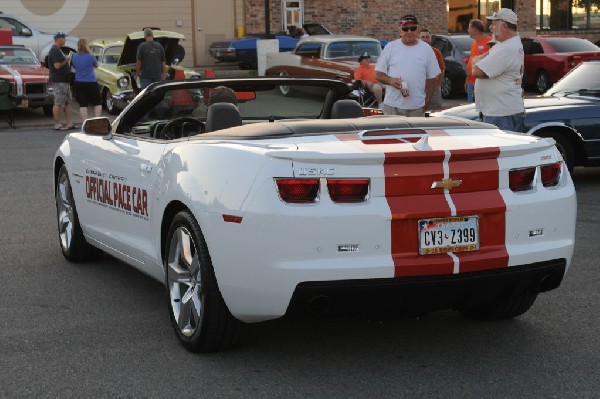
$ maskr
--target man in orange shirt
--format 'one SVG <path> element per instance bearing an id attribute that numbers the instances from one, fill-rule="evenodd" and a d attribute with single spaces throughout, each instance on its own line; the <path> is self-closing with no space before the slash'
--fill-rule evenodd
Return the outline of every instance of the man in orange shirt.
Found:
<path id="1" fill-rule="evenodd" d="M 475 101 L 474 94 L 474 87 L 476 78 L 472 74 L 472 62 L 473 58 L 487 52 L 491 48 L 487 44 L 492 38 L 484 34 L 485 29 L 482 21 L 478 19 L 473 19 L 469 22 L 468 31 L 470 37 L 474 39 L 474 41 L 471 46 L 469 59 L 467 65 L 467 78 L 465 82 L 465 90 L 467 93 L 467 99 L 469 103 L 473 103 Z"/>
<path id="2" fill-rule="evenodd" d="M 432 46 L 434 52 L 441 72 L 435 79 L 435 90 L 429 105 L 429 110 L 440 110 L 443 108 L 441 90 L 441 85 L 442 85 L 445 73 L 445 63 L 444 58 L 441 52 L 436 48 Z M 431 34 L 428 28 L 422 28 L 420 34 L 420 40 L 421 40 L 431 45 Z"/>
<path id="3" fill-rule="evenodd" d="M 370 63 L 371 58 L 369 54 L 365 54 L 360 56 L 358 60 L 359 64 L 357 68 L 354 73 L 354 79 L 362 81 L 363 85 L 374 95 L 379 106 L 381 107 L 383 103 L 383 88 L 381 84 L 376 80 L 375 75 L 375 65 Z"/>

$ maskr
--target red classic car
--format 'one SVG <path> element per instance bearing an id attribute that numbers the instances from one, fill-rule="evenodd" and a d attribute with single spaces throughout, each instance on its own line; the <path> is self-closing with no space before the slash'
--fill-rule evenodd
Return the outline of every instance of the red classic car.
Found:
<path id="1" fill-rule="evenodd" d="M 10 92 L 18 100 L 18 107 L 29 108 L 35 108 L 42 107 L 46 116 L 52 116 L 53 96 L 48 86 L 48 78 L 49 70 L 43 67 L 33 52 L 28 48 L 20 46 L 0 46 L 0 77 L 10 80 Z"/>
<path id="2" fill-rule="evenodd" d="M 381 55 L 382 46 L 379 40 L 367 37 L 344 35 L 317 35 L 301 40 L 291 52 L 267 53 L 267 66 L 266 75 L 275 76 L 292 76 L 338 78 L 351 82 L 353 80 L 354 72 L 358 65 L 358 57 L 366 53 L 370 55 L 373 62 Z M 282 91 L 288 86 L 280 86 L 282 94 L 287 95 L 288 93 Z"/>
<path id="3" fill-rule="evenodd" d="M 539 93 L 544 93 L 556 82 L 574 67 L 581 62 L 595 59 L 600 59 L 600 48 L 588 40 L 580 38 L 567 36 L 534 36 L 532 37 L 523 37 L 522 41 L 525 57 L 525 67 L 523 81 L 525 86 L 534 86 Z"/>

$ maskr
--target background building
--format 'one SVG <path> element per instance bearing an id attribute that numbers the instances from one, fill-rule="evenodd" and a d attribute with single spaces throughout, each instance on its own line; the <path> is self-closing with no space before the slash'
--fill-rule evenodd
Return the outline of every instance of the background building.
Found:
<path id="1" fill-rule="evenodd" d="M 502 7 L 513 8 L 520 17 L 519 29 L 524 34 L 573 34 L 595 41 L 600 40 L 600 0 L 352 0 L 268 0 L 23 0 L 1 0 L 0 11 L 17 17 L 39 29 L 50 31 L 60 30 L 91 39 L 102 38 L 122 38 L 129 33 L 147 26 L 156 27 L 185 34 L 186 39 L 182 44 L 186 50 L 183 66 L 211 65 L 215 62 L 208 54 L 208 45 L 214 41 L 252 33 L 265 33 L 267 29 L 265 22 L 266 4 L 269 3 L 269 32 L 274 33 L 284 30 L 291 25 L 299 26 L 304 22 L 323 23 L 335 33 L 357 34 L 391 40 L 398 37 L 397 27 L 400 16 L 410 13 L 417 16 L 421 25 L 427 27 L 434 33 L 464 33 L 470 19 L 477 18 L 485 20 L 485 16 Z"/>

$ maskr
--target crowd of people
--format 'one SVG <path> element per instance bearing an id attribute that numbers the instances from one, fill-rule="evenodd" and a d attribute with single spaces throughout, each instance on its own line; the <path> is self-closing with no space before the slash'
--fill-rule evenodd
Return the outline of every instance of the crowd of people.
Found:
<path id="1" fill-rule="evenodd" d="M 443 55 L 435 48 L 431 47 L 431 34 L 429 30 L 420 26 L 416 17 L 410 14 L 402 17 L 399 23 L 399 39 L 389 42 L 383 50 L 376 64 L 370 63 L 370 56 L 366 54 L 359 57 L 359 65 L 355 71 L 354 79 L 363 82 L 365 88 L 372 92 L 385 115 L 423 116 L 426 111 L 434 111 L 442 108 L 441 86 L 444 78 L 445 64 Z M 524 64 L 524 54 L 517 27 L 518 18 L 515 12 L 507 8 L 502 8 L 487 17 L 492 36 L 486 35 L 484 24 L 480 19 L 472 19 L 468 26 L 468 34 L 474 39 L 470 51 L 470 57 L 467 64 L 467 76 L 464 87 L 467 94 L 467 102 L 476 104 L 481 120 L 511 131 L 523 131 L 524 109 L 522 94 L 522 79 Z"/>
<path id="2" fill-rule="evenodd" d="M 374 65 L 369 54 L 361 55 L 358 60 L 359 64 L 354 74 L 354 79 L 361 82 L 374 96 L 378 106 L 388 115 L 423 116 L 425 112 L 438 110 L 443 107 L 441 89 L 445 71 L 444 57 L 439 50 L 431 46 L 431 32 L 426 28 L 421 27 L 416 16 L 408 14 L 399 19 L 399 38 L 387 44 Z M 474 102 L 482 120 L 508 130 L 523 131 L 524 110 L 521 85 L 523 71 L 524 55 L 517 28 L 518 18 L 515 12 L 507 8 L 501 8 L 488 18 L 492 37 L 486 35 L 484 24 L 481 20 L 473 19 L 469 22 L 468 33 L 474 40 L 470 50 L 465 87 L 468 102 Z M 66 55 L 60 49 L 65 43 L 66 34 L 58 31 L 54 36 L 55 42 L 48 55 L 49 81 L 53 86 L 54 99 L 53 114 L 55 130 L 66 130 L 76 128 L 71 119 L 71 112 L 73 96 L 78 103 L 82 121 L 88 117 L 88 106 L 93 107 L 94 116 L 101 116 L 101 99 L 94 70 L 99 64 L 90 52 L 86 39 L 79 39 L 77 53 Z M 144 31 L 144 41 L 137 49 L 135 73 L 134 78 L 139 78 L 138 87 L 142 89 L 154 82 L 166 79 L 166 61 L 164 48 L 154 40 L 153 30 L 147 27 Z M 70 81 L 71 69 L 75 70 L 74 81 Z M 306 34 L 300 28 L 296 33 L 301 37 Z M 63 114 L 65 122 L 60 122 Z"/>
<path id="3" fill-rule="evenodd" d="M 58 31 L 54 36 L 54 43 L 49 52 L 46 64 L 49 69 L 49 83 L 52 87 L 54 97 L 53 112 L 54 130 L 70 130 L 78 127 L 71 120 L 73 97 L 78 104 L 82 123 L 88 116 L 88 107 L 93 107 L 93 117 L 100 117 L 102 108 L 102 100 L 94 69 L 98 67 L 98 60 L 91 54 L 86 38 L 79 38 L 77 45 L 77 52 L 65 55 L 61 49 L 65 44 L 67 34 Z M 136 57 L 136 65 L 134 78 L 139 78 L 138 88 L 142 89 L 154 82 L 166 79 L 166 61 L 164 48 L 159 43 L 154 41 L 154 35 L 151 28 L 144 28 L 144 42 L 138 46 Z M 64 123 L 60 122 L 64 115 Z M 178 56 L 183 59 L 183 54 Z"/>

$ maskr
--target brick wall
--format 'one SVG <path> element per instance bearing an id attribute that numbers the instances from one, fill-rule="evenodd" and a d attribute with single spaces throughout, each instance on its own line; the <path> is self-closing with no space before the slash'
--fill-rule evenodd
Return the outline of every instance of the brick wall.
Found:
<path id="1" fill-rule="evenodd" d="M 326 1 L 310 0 L 305 0 L 304 22 L 324 23 L 336 34 L 351 34 L 369 36 L 391 40 L 398 38 L 398 21 L 404 14 L 414 14 L 418 19 L 421 26 L 427 27 L 434 33 L 447 33 L 447 15 L 445 2 L 438 0 L 426 0 L 425 2 L 417 0 L 330 0 Z M 246 0 L 246 31 L 252 33 L 265 32 L 264 17 L 264 0 Z M 270 17 L 271 23 L 270 28 L 272 34 L 281 30 L 281 6 L 279 1 L 271 0 Z"/>
<path id="2" fill-rule="evenodd" d="M 402 15 L 409 14 L 414 14 L 418 19 L 421 26 L 429 28 L 433 33 L 447 33 L 448 15 L 445 0 L 304 0 L 305 11 L 304 16 L 305 22 L 323 23 L 331 29 L 334 33 L 362 35 L 383 39 L 392 40 L 398 37 L 398 22 Z M 536 35 L 535 5 L 537 0 L 515 0 L 515 11 L 519 17 L 519 29 L 522 35 Z M 245 0 L 245 16 L 246 32 L 253 33 L 265 32 L 264 11 L 264 0 Z M 277 0 L 271 0 L 270 18 L 271 22 L 270 27 L 271 33 L 275 33 L 281 30 L 281 2 Z M 588 30 L 576 32 L 571 31 L 559 32 L 538 32 L 538 34 L 567 34 L 587 38 L 595 42 L 600 39 L 600 30 Z"/>

